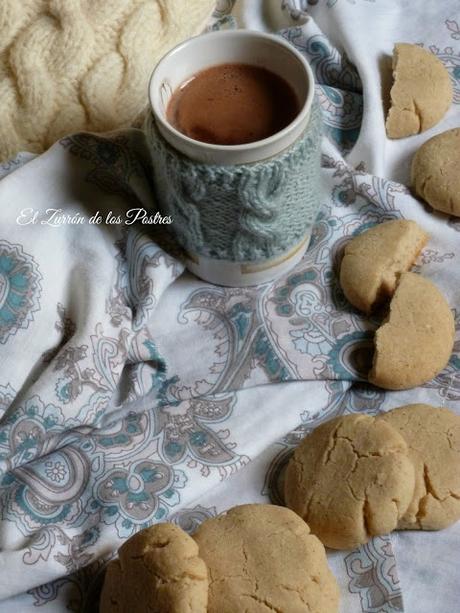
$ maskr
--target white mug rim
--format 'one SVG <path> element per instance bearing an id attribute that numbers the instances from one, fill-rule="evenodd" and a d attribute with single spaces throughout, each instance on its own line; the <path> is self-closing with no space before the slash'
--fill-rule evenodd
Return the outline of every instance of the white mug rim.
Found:
<path id="1" fill-rule="evenodd" d="M 195 148 L 202 153 L 231 152 L 235 154 L 253 152 L 260 148 L 275 145 L 277 141 L 284 139 L 303 122 L 310 113 L 314 96 L 314 75 L 308 62 L 294 46 L 280 36 L 252 30 L 230 30 L 228 31 L 219 31 L 198 35 L 181 42 L 163 56 L 154 69 L 149 81 L 149 96 L 150 106 L 156 121 L 160 123 L 164 130 L 171 133 L 178 139 Z M 164 118 L 160 108 L 158 99 L 154 96 L 153 91 L 155 78 L 162 64 L 167 61 L 175 54 L 180 52 L 194 41 L 205 36 L 207 40 L 218 39 L 224 36 L 239 38 L 256 38 L 268 40 L 284 48 L 296 58 L 304 68 L 308 78 L 308 89 L 305 101 L 295 118 L 285 127 L 269 137 L 248 143 L 236 145 L 222 145 L 207 143 L 190 138 L 178 130 Z"/>

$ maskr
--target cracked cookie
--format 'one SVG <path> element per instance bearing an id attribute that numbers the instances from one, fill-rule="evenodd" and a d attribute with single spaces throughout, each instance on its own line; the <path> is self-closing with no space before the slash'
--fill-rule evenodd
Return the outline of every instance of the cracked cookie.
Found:
<path id="1" fill-rule="evenodd" d="M 199 546 L 200 555 L 206 563 L 209 571 L 209 596 L 208 613 L 233 613 L 241 611 L 248 613 L 264 613 L 268 611 L 287 613 L 334 613 L 338 612 L 339 592 L 336 581 L 328 567 L 324 548 L 320 541 L 310 533 L 308 526 L 293 512 L 283 507 L 265 504 L 255 504 L 234 507 L 224 515 L 205 521 L 194 536 Z"/>
<path id="2" fill-rule="evenodd" d="M 197 543 L 176 525 L 168 523 L 155 525 L 136 534 L 123 544 L 119 550 L 119 559 L 113 561 L 108 565 L 100 602 L 100 613 L 132 613 L 135 608 L 136 613 L 207 613 L 208 577 L 205 563 L 199 556 Z M 134 609 L 133 598 L 136 600 Z"/>
<path id="3" fill-rule="evenodd" d="M 416 259 L 428 240 L 428 236 L 416 222 L 408 220 L 392 220 L 375 226 L 355 237 L 346 245 L 340 269 L 340 283 L 346 297 L 356 308 L 368 313 L 385 299 L 393 295 L 397 282 L 398 275 L 410 269 Z"/>
<path id="4" fill-rule="evenodd" d="M 437 135 L 425 142 L 418 150 L 413 159 L 411 169 L 411 182 L 416 194 L 437 210 L 460 217 L 460 174 L 458 170 L 460 166 L 460 128 L 456 128 Z"/>
<path id="5" fill-rule="evenodd" d="M 395 529 L 408 507 L 414 492 L 414 467 L 408 456 L 408 447 L 402 436 L 388 424 L 371 416 L 354 414 L 335 418 L 322 424 L 310 433 L 298 446 L 287 467 L 285 482 L 285 503 L 306 521 L 311 530 L 326 546 L 336 549 L 351 549 L 365 543 L 372 537 L 390 532 Z"/>
<path id="6" fill-rule="evenodd" d="M 413 529 L 436 530 L 446 528 L 460 518 L 460 416 L 445 408 L 437 408 L 423 404 L 415 404 L 401 407 L 390 411 L 380 418 L 399 432 L 406 441 L 409 448 L 409 455 L 415 467 L 415 486 L 414 495 L 408 509 L 398 523 L 398 529 Z"/>
<path id="7" fill-rule="evenodd" d="M 375 348 L 372 368 L 368 376 L 370 382 L 384 389 L 399 390 L 412 388 L 423 384 L 435 377 L 447 364 L 451 355 L 454 343 L 455 327 L 453 315 L 445 298 L 432 282 L 417 274 L 408 272 L 402 274 L 390 305 L 390 310 L 387 320 L 376 332 L 374 340 Z"/>
<path id="8" fill-rule="evenodd" d="M 386 122 L 386 131 L 389 138 L 401 138 L 422 132 L 432 127 L 440 121 L 451 105 L 453 94 L 449 73 L 440 60 L 430 52 L 416 45 L 405 43 L 398 43 L 394 45 L 393 62 L 393 76 L 394 82 L 390 93 L 391 103 Z"/>

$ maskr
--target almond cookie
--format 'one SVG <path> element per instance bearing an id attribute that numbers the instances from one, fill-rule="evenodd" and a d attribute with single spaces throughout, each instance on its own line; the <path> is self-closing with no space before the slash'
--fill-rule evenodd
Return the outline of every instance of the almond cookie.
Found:
<path id="1" fill-rule="evenodd" d="M 411 174 L 411 182 L 416 194 L 430 204 L 433 208 L 442 212 L 460 217 L 460 128 L 456 128 L 437 135 L 427 141 L 419 148 L 412 161 Z"/>
<path id="2" fill-rule="evenodd" d="M 379 418 L 400 432 L 408 444 L 410 457 L 415 467 L 415 488 L 413 498 L 406 512 L 397 525 L 399 529 L 413 529 L 436 530 L 445 528 L 460 519 L 460 416 L 445 408 L 437 408 L 423 404 L 406 405 L 393 410 Z"/>
<path id="3" fill-rule="evenodd" d="M 106 574 L 100 602 L 100 613 L 147 613 L 207 613 L 208 579 L 206 565 L 198 554 L 198 547 L 195 541 L 176 525 L 168 523 L 155 525 L 138 533 L 125 542 L 119 550 L 119 559 L 110 562 Z"/>
<path id="4" fill-rule="evenodd" d="M 451 105 L 453 94 L 449 73 L 441 62 L 430 52 L 416 45 L 404 43 L 399 43 L 394 46 L 393 61 L 393 76 L 394 82 L 390 93 L 391 105 L 386 122 L 386 131 L 389 138 L 400 138 L 416 134 L 425 131 L 439 122 Z"/>
<path id="5" fill-rule="evenodd" d="M 398 275 L 410 269 L 422 249 L 428 240 L 428 236 L 416 222 L 408 220 L 392 220 L 375 226 L 355 237 L 346 245 L 340 269 L 340 283 L 346 297 L 356 308 L 368 313 L 385 299 L 393 295 L 397 282 Z"/>
<path id="6" fill-rule="evenodd" d="M 417 274 L 408 272 L 402 274 L 390 306 L 390 312 L 386 322 L 376 332 L 374 341 L 375 349 L 372 368 L 368 377 L 370 382 L 385 389 L 398 390 L 412 388 L 426 383 L 438 374 L 447 364 L 452 352 L 455 333 L 454 319 L 446 299 L 432 282 Z"/>
<path id="7" fill-rule="evenodd" d="M 199 546 L 201 556 L 207 564 L 210 579 L 208 613 L 265 613 L 270 610 L 286 613 L 334 613 L 338 611 L 339 593 L 336 581 L 328 567 L 324 548 L 320 541 L 310 533 L 308 526 L 293 512 L 283 507 L 265 504 L 254 504 L 235 507 L 222 516 L 205 521 L 194 536 Z"/>
<path id="8" fill-rule="evenodd" d="M 300 515 L 308 524 L 311 530 L 326 546 L 336 549 L 351 549 L 365 543 L 373 536 L 387 533 L 395 529 L 399 521 L 406 511 L 414 493 L 414 468 L 408 456 L 408 447 L 402 436 L 388 424 L 371 416 L 354 414 L 335 418 L 322 424 L 304 439 L 295 451 L 287 467 L 285 486 L 286 505 Z"/>

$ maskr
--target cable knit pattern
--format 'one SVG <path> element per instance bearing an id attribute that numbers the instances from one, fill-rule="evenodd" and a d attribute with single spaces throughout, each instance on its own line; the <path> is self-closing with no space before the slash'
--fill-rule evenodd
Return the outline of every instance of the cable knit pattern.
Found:
<path id="1" fill-rule="evenodd" d="M 156 195 L 163 213 L 173 217 L 173 229 L 178 241 L 188 252 L 212 258 L 241 262 L 263 261 L 283 254 L 302 240 L 315 219 L 318 209 L 321 127 L 321 110 L 315 101 L 309 123 L 304 133 L 291 147 L 275 157 L 258 163 L 229 166 L 214 166 L 197 163 L 181 155 L 171 148 L 159 134 L 152 116 L 147 117 L 145 128 L 152 158 Z"/>
<path id="2" fill-rule="evenodd" d="M 11 157 L 21 150 L 41 152 L 62 136 L 76 130 L 105 131 L 133 125 L 146 109 L 149 76 L 160 57 L 175 44 L 201 31 L 215 4 L 214 0 L 101 0 L 0 0 L 0 162 Z"/>

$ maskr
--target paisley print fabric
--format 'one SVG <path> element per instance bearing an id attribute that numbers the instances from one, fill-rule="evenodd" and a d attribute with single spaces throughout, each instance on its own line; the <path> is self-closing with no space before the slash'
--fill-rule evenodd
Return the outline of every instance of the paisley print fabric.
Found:
<path id="1" fill-rule="evenodd" d="M 10 336 L 14 335 L 21 329 L 27 328 L 34 317 L 34 313 L 40 309 L 39 301 L 41 290 L 41 275 L 32 256 L 24 253 L 21 245 L 13 245 L 4 240 L 0 240 L 0 343 L 5 344 Z"/>
<path id="2" fill-rule="evenodd" d="M 349 587 L 351 592 L 360 594 L 362 610 L 366 613 L 395 613 L 403 610 L 401 590 L 396 571 L 394 558 L 389 536 L 374 537 L 371 542 L 354 551 L 345 557 L 345 562 L 350 579 Z"/>
<path id="3" fill-rule="evenodd" d="M 220 0 L 209 28 L 234 27 L 237 14 L 245 27 L 274 27 L 311 62 L 323 119 L 321 207 L 307 252 L 296 268 L 274 282 L 251 288 L 225 288 L 207 284 L 187 273 L 165 226 L 123 223 L 130 208 L 156 212 L 154 184 L 142 133 L 136 130 L 104 136 L 70 134 L 41 157 L 24 154 L 0 166 L 0 562 L 0 611 L 95 612 L 106 565 L 126 538 L 154 522 L 173 521 L 191 534 L 202 521 L 240 503 L 269 501 L 282 505 L 284 470 L 295 446 L 314 426 L 336 415 L 353 412 L 375 414 L 414 401 L 460 409 L 460 226 L 457 219 L 437 216 L 410 194 L 408 174 L 410 156 L 427 135 L 396 144 L 385 140 L 380 84 L 375 77 L 381 58 L 391 54 L 392 40 L 415 40 L 436 54 L 449 70 L 455 93 L 452 108 L 435 132 L 457 125 L 460 39 L 455 1 L 432 3 L 413 0 L 411 14 L 421 14 L 432 26 L 428 32 L 407 17 L 407 3 L 395 1 L 390 11 L 382 0 L 279 0 L 269 3 Z M 454 311 L 457 335 L 449 366 L 423 387 L 403 392 L 385 392 L 366 383 L 372 356 L 372 335 L 382 318 L 362 316 L 347 303 L 337 279 L 344 245 L 351 237 L 382 221 L 405 218 L 416 220 L 432 235 L 415 268 L 442 288 Z M 426 613 L 457 610 L 459 595 L 456 577 L 460 534 L 455 527 L 427 542 L 417 532 L 380 537 L 352 552 L 329 552 L 327 558 L 341 586 L 342 613 Z M 438 589 L 432 591 L 430 577 L 434 572 Z"/>

